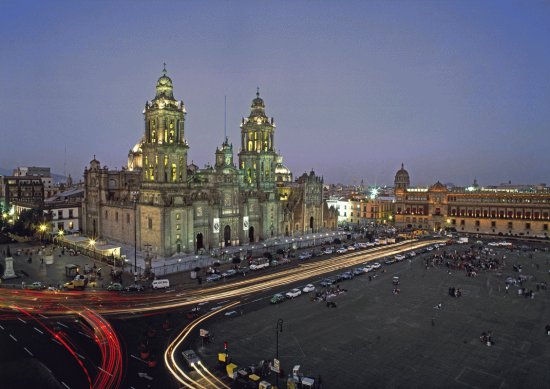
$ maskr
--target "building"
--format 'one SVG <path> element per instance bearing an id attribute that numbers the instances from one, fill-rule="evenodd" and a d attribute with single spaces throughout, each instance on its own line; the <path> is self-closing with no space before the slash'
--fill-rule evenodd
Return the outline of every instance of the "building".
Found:
<path id="1" fill-rule="evenodd" d="M 548 237 L 548 227 L 550 223 L 550 192 L 543 183 L 537 186 L 515 186 L 507 185 L 503 187 L 495 186 L 486 188 L 478 186 L 476 181 L 472 186 L 465 188 L 455 187 L 451 189 L 438 182 L 427 188 L 418 188 L 410 187 L 408 172 L 402 167 L 395 176 L 395 225 L 402 228 L 416 228 L 437 231 L 444 229 L 455 229 L 460 232 L 501 235 L 524 236 L 544 238 Z"/>
<path id="2" fill-rule="evenodd" d="M 30 176 L 0 176 L 0 200 L 6 205 L 13 205 L 19 203 L 33 207 L 38 207 L 44 202 L 44 184 L 40 177 Z"/>
<path id="3" fill-rule="evenodd" d="M 188 165 L 188 143 L 185 136 L 185 120 L 187 112 L 184 103 L 174 98 L 172 80 L 164 73 L 157 81 L 155 98 L 144 106 L 144 133 L 140 141 L 129 151 L 127 168 L 119 171 L 102 167 L 95 157 L 84 171 L 85 197 L 83 207 L 83 227 L 86 234 L 131 244 L 135 241 L 140 250 L 147 248 L 154 254 L 165 257 L 181 252 L 193 252 L 250 243 L 285 234 L 313 232 L 336 227 L 336 214 L 326 210 L 322 195 L 322 180 L 314 175 L 292 183 L 292 174 L 282 163 L 282 158 L 275 150 L 275 120 L 266 115 L 265 104 L 258 91 L 252 102 L 250 114 L 241 120 L 241 140 L 237 164 L 234 160 L 233 146 L 226 137 L 215 151 L 215 163 L 200 169 L 192 163 Z"/>
<path id="4" fill-rule="evenodd" d="M 43 183 L 44 187 L 44 198 L 48 198 L 54 196 L 58 189 L 58 188 L 54 186 L 52 179 L 51 170 L 49 167 L 38 167 L 33 166 L 29 167 L 19 167 L 13 170 L 13 176 L 20 177 L 39 177 Z"/>

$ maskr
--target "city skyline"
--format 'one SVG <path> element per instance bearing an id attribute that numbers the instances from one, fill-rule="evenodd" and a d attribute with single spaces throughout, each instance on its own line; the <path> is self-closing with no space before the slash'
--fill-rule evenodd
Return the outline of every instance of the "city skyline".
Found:
<path id="1" fill-rule="evenodd" d="M 141 112 L 145 101 L 154 98 L 154 87 L 164 62 L 174 83 L 174 95 L 187 104 L 186 137 L 190 145 L 189 159 L 201 167 L 214 162 L 214 151 L 224 138 L 224 124 L 236 155 L 239 147 L 240 120 L 247 115 L 257 87 L 277 125 L 276 147 L 295 176 L 313 169 L 330 183 L 390 185 L 402 162 L 411 175 L 411 185 L 429 185 L 438 180 L 467 186 L 475 177 L 482 186 L 511 181 L 518 184 L 548 183 L 549 141 L 546 135 L 550 114 L 544 108 L 550 94 L 550 81 L 544 76 L 550 62 L 550 53 L 543 49 L 550 36 L 550 6 L 539 2 L 521 6 L 508 2 L 449 2 L 441 3 L 378 2 L 337 4 L 283 3 L 261 5 L 245 2 L 196 4 L 142 3 L 128 10 L 123 3 L 98 3 L 30 2 L 2 4 L 2 28 L 5 49 L 12 54 L 2 58 L 1 116 L 4 120 L 3 135 L 12 134 L 2 148 L 0 167 L 10 169 L 19 166 L 51 166 L 53 172 L 70 174 L 77 182 L 93 156 L 113 170 L 126 164 L 125 155 L 141 138 L 144 126 Z M 227 100 L 227 117 L 224 123 L 224 96 Z"/>

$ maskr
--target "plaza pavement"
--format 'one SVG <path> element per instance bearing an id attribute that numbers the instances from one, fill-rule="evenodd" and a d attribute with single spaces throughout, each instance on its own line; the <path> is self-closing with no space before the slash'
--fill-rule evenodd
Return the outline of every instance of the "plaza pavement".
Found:
<path id="1" fill-rule="evenodd" d="M 452 271 L 449 275 L 446 267 L 425 269 L 425 255 L 417 256 L 411 263 L 407 261 L 389 266 L 371 282 L 366 274 L 340 284 L 347 292 L 334 298 L 338 308 L 327 308 L 325 303 L 312 301 L 305 295 L 270 307 L 267 296 L 256 308 L 243 306 L 244 315 L 213 323 L 209 328 L 216 338 L 212 345 L 203 347 L 197 341 L 196 348 L 209 366 L 216 366 L 216 353 L 223 349 L 222 341 L 228 341 L 232 360 L 240 366 L 256 364 L 263 359 L 272 359 L 275 354 L 275 332 L 277 320 L 284 319 L 283 332 L 279 334 L 279 357 L 286 376 L 294 365 L 300 365 L 305 376 L 322 377 L 322 387 L 326 389 L 350 388 L 550 388 L 550 339 L 543 328 L 550 323 L 550 290 L 536 291 L 536 282 L 549 281 L 549 252 L 536 252 L 531 260 L 527 254 L 498 249 L 499 255 L 506 255 L 506 267 L 500 272 L 481 272 L 477 278 L 467 277 L 463 271 Z M 528 299 L 517 295 L 517 288 L 512 286 L 507 295 L 505 289 L 506 276 L 519 276 L 511 269 L 514 264 L 523 264 L 523 275 L 534 277 L 523 286 L 535 291 L 535 299 Z M 479 337 L 483 331 L 491 331 L 495 344 L 489 347 L 481 343 Z M 396 275 L 400 277 L 401 294 L 393 295 L 391 278 Z M 455 299 L 448 295 L 448 287 L 462 288 L 463 296 Z M 441 302 L 442 310 L 433 309 Z M 452 246 L 460 250 L 464 246 Z M 273 373 L 269 381 L 274 382 Z"/>

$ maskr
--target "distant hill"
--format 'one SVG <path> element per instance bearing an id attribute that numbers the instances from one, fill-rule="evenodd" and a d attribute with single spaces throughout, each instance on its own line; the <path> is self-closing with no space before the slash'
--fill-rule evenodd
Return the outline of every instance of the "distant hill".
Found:
<path id="1" fill-rule="evenodd" d="M 68 178 L 60 174 L 53 173 L 51 174 L 52 178 L 53 183 L 65 183 L 67 179 Z M 14 173 L 13 172 L 14 169 L 9 169 L 1 168 L 0 166 L 0 175 L 6 176 L 10 176 Z"/>

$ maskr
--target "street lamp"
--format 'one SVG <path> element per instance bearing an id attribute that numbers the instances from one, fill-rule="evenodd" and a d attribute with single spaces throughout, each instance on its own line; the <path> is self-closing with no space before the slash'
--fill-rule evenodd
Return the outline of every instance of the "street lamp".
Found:
<path id="1" fill-rule="evenodd" d="M 279 366 L 279 367 L 276 372 L 276 387 L 279 388 L 279 384 L 278 380 L 280 371 L 279 352 L 279 332 L 283 332 L 283 319 L 278 319 L 276 327 L 276 358 L 278 362 Z"/>
<path id="2" fill-rule="evenodd" d="M 139 193 L 139 192 L 135 191 L 137 192 L 132 192 L 133 199 L 134 213 L 134 284 L 138 283 L 137 282 L 137 228 L 137 201 Z"/>
<path id="3" fill-rule="evenodd" d="M 89 244 L 92 249 L 92 256 L 94 259 L 95 261 L 95 248 L 96 240 L 94 239 L 90 239 L 90 240 Z"/>
<path id="4" fill-rule="evenodd" d="M 47 228 L 45 224 L 41 224 L 39 227 L 39 230 L 41 234 L 41 243 L 43 243 L 44 237 L 45 232 Z"/>

